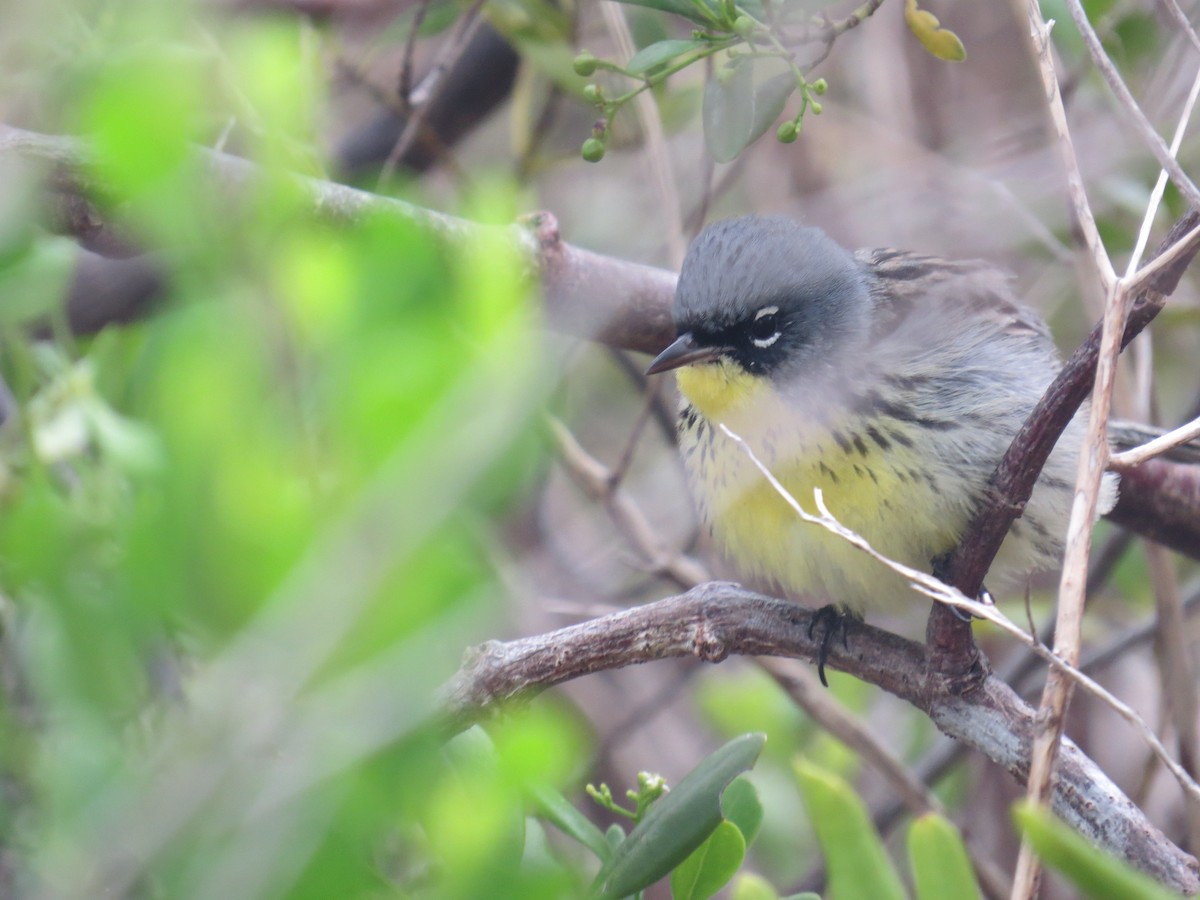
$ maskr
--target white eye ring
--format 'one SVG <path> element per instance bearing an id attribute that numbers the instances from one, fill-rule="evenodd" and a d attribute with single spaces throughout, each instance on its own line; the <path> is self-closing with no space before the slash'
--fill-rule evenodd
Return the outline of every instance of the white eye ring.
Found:
<path id="1" fill-rule="evenodd" d="M 767 348 L 774 344 L 779 338 L 781 333 L 777 330 L 774 334 L 766 338 L 751 338 L 753 344 L 759 348 Z M 753 321 L 757 322 L 764 317 L 776 315 L 780 309 L 776 306 L 769 306 L 759 309 L 756 313 Z"/>

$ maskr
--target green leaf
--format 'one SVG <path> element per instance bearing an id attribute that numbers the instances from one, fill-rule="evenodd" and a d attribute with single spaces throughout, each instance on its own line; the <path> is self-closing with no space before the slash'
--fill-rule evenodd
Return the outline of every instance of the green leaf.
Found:
<path id="1" fill-rule="evenodd" d="M 75 243 L 65 238 L 47 238 L 28 244 L 11 257 L 0 262 L 0 325 L 18 325 L 47 316 L 63 304 L 78 253 Z"/>
<path id="2" fill-rule="evenodd" d="M 760 876 L 750 873 L 746 873 L 739 877 L 732 890 L 732 900 L 779 900 L 779 896 L 771 884 Z"/>
<path id="3" fill-rule="evenodd" d="M 737 778 L 726 788 L 721 798 L 721 811 L 724 818 L 736 826 L 742 834 L 746 845 L 752 843 L 761 826 L 763 818 L 763 809 L 754 785 L 745 778 Z"/>
<path id="4" fill-rule="evenodd" d="M 612 848 L 607 838 L 599 829 L 558 791 L 544 785 L 531 785 L 528 790 L 535 804 L 537 814 L 553 824 L 562 832 L 587 848 L 602 862 L 606 862 L 611 856 Z"/>
<path id="5" fill-rule="evenodd" d="M 811 821 L 824 853 L 828 872 L 828 897 L 837 900 L 870 896 L 874 900 L 906 900 L 906 892 L 862 801 L 848 784 L 833 774 L 799 758 L 793 765 Z"/>
<path id="6" fill-rule="evenodd" d="M 762 136 L 774 123 L 784 109 L 790 96 L 797 90 L 796 76 L 789 70 L 772 76 L 758 84 L 754 91 L 753 100 L 753 120 L 747 145 Z"/>
<path id="7" fill-rule="evenodd" d="M 735 64 L 718 69 L 705 86 L 702 115 L 705 143 L 709 153 L 717 162 L 730 162 L 748 145 L 755 122 L 753 72 L 753 60 L 745 57 Z"/>
<path id="8" fill-rule="evenodd" d="M 1122 897 L 1126 900 L 1165 900 L 1176 896 L 1148 877 L 1092 845 L 1053 816 L 1050 812 L 1021 803 L 1014 806 L 1013 815 L 1019 828 L 1042 860 L 1070 880 L 1083 896 L 1094 898 Z"/>
<path id="9" fill-rule="evenodd" d="M 745 856 L 746 842 L 739 828 L 730 821 L 722 821 L 701 845 L 673 870 L 670 880 L 673 900 L 706 900 L 720 890 L 736 873 Z"/>
<path id="10" fill-rule="evenodd" d="M 645 47 L 634 55 L 625 66 L 626 70 L 634 74 L 643 74 L 685 53 L 709 46 L 709 42 L 694 40 L 663 40 Z"/>
<path id="11" fill-rule="evenodd" d="M 908 847 L 918 900 L 979 900 L 980 893 L 965 845 L 956 827 L 944 817 L 929 812 L 915 820 L 908 831 Z"/>
<path id="12" fill-rule="evenodd" d="M 661 878 L 677 866 L 711 834 L 721 821 L 721 794 L 734 778 L 751 767 L 757 759 L 766 740 L 766 735 L 757 733 L 743 735 L 731 741 L 708 757 L 680 781 L 678 785 L 654 804 L 597 875 L 593 888 L 593 895 L 601 898 L 620 898 L 636 893 Z"/>
<path id="13" fill-rule="evenodd" d="M 686 18 L 693 22 L 703 26 L 711 26 L 716 24 L 716 19 L 713 14 L 706 9 L 707 3 L 702 6 L 689 0 L 618 0 L 623 3 L 652 9 Z"/>
<path id="14" fill-rule="evenodd" d="M 925 10 L 919 9 L 915 0 L 906 0 L 904 15 L 906 23 L 928 52 L 940 59 L 948 61 L 965 61 L 966 51 L 960 39 L 954 32 L 941 27 L 937 17 Z"/>

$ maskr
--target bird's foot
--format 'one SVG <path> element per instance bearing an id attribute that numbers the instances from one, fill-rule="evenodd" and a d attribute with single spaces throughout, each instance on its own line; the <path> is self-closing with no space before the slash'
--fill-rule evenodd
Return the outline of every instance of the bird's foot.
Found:
<path id="1" fill-rule="evenodd" d="M 848 631 L 850 624 L 861 621 L 860 617 L 849 611 L 833 604 L 829 604 L 816 610 L 813 614 L 807 630 L 808 638 L 813 638 L 815 632 L 819 631 L 820 635 L 817 659 L 818 678 L 823 686 L 829 687 L 825 672 L 825 664 L 828 658 L 829 650 L 835 635 L 839 635 L 844 648 L 848 648 Z"/>

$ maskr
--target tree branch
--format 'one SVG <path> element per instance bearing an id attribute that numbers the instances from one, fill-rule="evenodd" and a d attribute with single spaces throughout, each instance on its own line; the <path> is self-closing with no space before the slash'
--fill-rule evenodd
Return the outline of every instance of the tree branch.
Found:
<path id="1" fill-rule="evenodd" d="M 716 663 L 734 654 L 815 658 L 819 644 L 807 635 L 812 612 L 793 603 L 757 594 L 728 583 L 709 582 L 680 595 L 540 635 L 507 642 L 489 642 L 468 651 L 462 667 L 442 691 L 440 728 L 447 734 L 460 731 L 506 702 L 530 699 L 545 688 L 588 674 L 669 657 L 691 656 Z M 1027 777 L 1035 713 L 1007 685 L 990 676 L 968 698 L 945 691 L 938 678 L 928 678 L 924 646 L 865 624 L 853 625 L 846 646 L 834 641 L 826 664 L 880 687 L 923 710 L 943 732 L 980 751 L 1023 782 Z M 1052 808 L 1074 829 L 1174 889 L 1189 894 L 1200 890 L 1200 863 L 1173 845 L 1085 754 L 1069 741 L 1063 742 Z"/>

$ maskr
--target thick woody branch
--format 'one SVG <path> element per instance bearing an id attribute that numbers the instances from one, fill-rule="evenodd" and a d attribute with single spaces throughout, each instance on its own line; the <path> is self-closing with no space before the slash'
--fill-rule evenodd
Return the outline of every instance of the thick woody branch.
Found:
<path id="1" fill-rule="evenodd" d="M 792 603 L 760 595 L 726 583 L 707 583 L 683 594 L 534 637 L 484 644 L 468 652 L 462 668 L 442 691 L 442 728 L 449 733 L 463 729 L 506 702 L 529 698 L 548 687 L 588 674 L 669 657 L 692 656 L 715 663 L 733 655 L 765 655 L 814 659 L 819 646 L 808 634 L 811 612 Z M 1027 776 L 1035 712 L 997 678 L 989 677 L 967 698 L 943 690 L 938 679 L 927 678 L 926 650 L 922 645 L 860 623 L 852 628 L 845 646 L 835 641 L 826 664 L 877 685 L 925 711 L 942 731 L 980 751 L 1023 782 Z M 1200 890 L 1200 870 L 1195 859 L 1174 846 L 1073 742 L 1063 746 L 1053 804 L 1056 813 L 1081 834 L 1178 891 L 1189 894 Z"/>
<path id="2" fill-rule="evenodd" d="M 411 221 L 452 243 L 467 242 L 487 231 L 506 231 L 527 262 L 531 275 L 540 280 L 551 328 L 625 349 L 654 353 L 666 346 L 675 336 L 669 310 L 676 276 L 664 270 L 610 258 L 562 242 L 553 216 L 542 214 L 530 217 L 526 224 L 508 227 L 485 226 L 400 201 L 315 178 L 295 176 L 291 180 L 307 202 L 314 218 L 335 225 L 353 224 L 373 215 L 395 216 Z M 53 194 L 45 210 L 47 228 L 86 241 L 95 251 L 125 257 L 130 251 L 118 227 L 92 199 L 106 195 L 106 185 L 95 175 L 94 156 L 87 144 L 79 139 L 44 135 L 0 125 L 0 163 L 40 167 Z M 217 189 L 235 199 L 263 175 L 258 166 L 240 157 L 198 148 L 195 161 L 204 168 Z M 168 272 L 160 275 L 160 287 L 166 285 Z M 138 303 L 144 307 L 151 299 L 141 295 Z M 104 323 L 88 320 L 92 329 Z"/>
<path id="3" fill-rule="evenodd" d="M 675 337 L 669 311 L 676 277 L 669 271 L 607 257 L 563 242 L 553 215 L 538 214 L 506 230 L 542 287 L 549 325 L 558 331 L 628 350 L 657 353 Z M 93 155 L 85 142 L 0 126 L 0 162 L 42 167 L 56 195 L 47 212 L 50 228 L 87 240 L 99 249 L 125 256 L 128 251 L 120 230 L 90 199 L 105 194 L 105 186 L 96 179 Z M 1019 487 L 1041 468 L 1034 460 L 1049 449 L 1088 391 L 1098 343 L 1098 333 L 1077 351 L 1022 432 L 996 480 L 995 495 L 986 515 L 989 530 L 958 551 L 973 573 L 987 569 L 979 547 L 1003 535 L 1024 504 Z M 71 324 L 82 331 L 94 331 L 111 322 L 124 322 L 150 308 L 166 289 L 170 271 L 154 256 L 139 256 L 107 271 L 101 259 L 84 258 L 69 303 Z M 307 200 L 314 218 L 334 224 L 351 224 L 371 215 L 394 215 L 413 221 L 450 242 L 471 240 L 487 228 L 455 217 L 331 182 L 297 176 L 293 180 Z M 1169 504 L 1194 496 L 1173 483 L 1129 476 L 1118 515 L 1133 528 L 1149 519 L 1132 511 L 1134 491 L 1162 486 L 1170 491 L 1146 501 L 1172 524 L 1151 536 L 1193 556 L 1200 547 L 1200 518 L 1194 505 L 1173 507 Z M 1200 217 L 1189 213 L 1172 231 L 1161 247 L 1183 244 L 1182 252 L 1146 264 L 1154 279 L 1132 310 L 1126 339 L 1140 331 L 1161 308 L 1162 296 L 1171 292 L 1196 250 Z M 195 155 L 217 186 L 237 198 L 261 173 L 260 168 L 242 158 L 199 149 Z M 92 278 L 106 286 L 104 291 L 88 291 Z M 121 284 L 128 285 L 129 296 L 121 294 Z"/>

